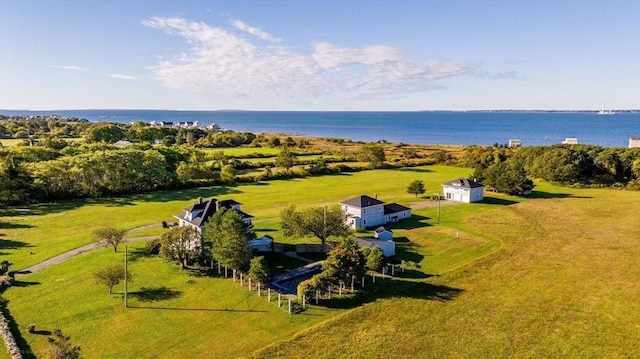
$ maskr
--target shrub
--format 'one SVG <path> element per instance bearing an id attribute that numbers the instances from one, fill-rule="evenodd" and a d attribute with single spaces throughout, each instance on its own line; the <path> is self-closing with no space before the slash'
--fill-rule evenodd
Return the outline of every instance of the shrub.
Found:
<path id="1" fill-rule="evenodd" d="M 159 239 L 153 239 L 146 243 L 145 249 L 145 253 L 149 255 L 158 255 L 160 250 L 161 244 Z"/>

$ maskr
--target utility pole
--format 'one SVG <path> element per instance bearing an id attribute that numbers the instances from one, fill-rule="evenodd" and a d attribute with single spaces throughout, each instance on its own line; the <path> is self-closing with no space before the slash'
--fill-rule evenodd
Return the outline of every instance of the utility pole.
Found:
<path id="1" fill-rule="evenodd" d="M 438 203 L 437 220 L 438 223 L 440 223 L 440 195 L 441 194 L 437 193 Z"/>
<path id="2" fill-rule="evenodd" d="M 128 285 L 128 248 L 125 244 L 125 269 L 124 288 L 124 300 L 125 308 L 128 307 L 127 295 Z"/>

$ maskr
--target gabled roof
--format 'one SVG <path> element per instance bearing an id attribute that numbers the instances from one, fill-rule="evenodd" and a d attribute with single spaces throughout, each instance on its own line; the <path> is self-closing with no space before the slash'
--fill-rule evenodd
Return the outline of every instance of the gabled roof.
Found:
<path id="1" fill-rule="evenodd" d="M 355 197 L 345 201 L 341 202 L 341 204 L 345 204 L 353 207 L 362 208 L 373 206 L 381 204 L 384 204 L 384 202 L 371 197 L 366 195 L 360 195 L 362 196 Z"/>
<path id="2" fill-rule="evenodd" d="M 384 204 L 384 214 L 386 215 L 394 213 L 402 212 L 403 211 L 410 210 L 410 208 L 401 205 L 396 203 L 392 203 L 388 204 Z"/>
<path id="3" fill-rule="evenodd" d="M 485 187 L 481 184 L 466 178 L 460 178 L 443 184 L 445 186 L 449 186 L 465 188 L 474 188 Z"/>
<path id="4" fill-rule="evenodd" d="M 175 215 L 174 217 L 179 218 L 198 227 L 202 227 L 209 219 L 212 216 L 221 208 L 232 209 L 236 211 L 241 215 L 243 219 L 252 218 L 254 217 L 240 210 L 234 208 L 233 205 L 239 205 L 240 203 L 231 199 L 229 200 L 218 201 L 217 199 L 213 198 L 210 200 L 204 201 L 197 203 L 190 207 L 184 209 L 183 213 Z M 187 213 L 197 213 L 191 220 L 187 219 Z"/>
<path id="5" fill-rule="evenodd" d="M 379 234 L 385 232 L 392 232 L 392 230 L 385 228 L 387 227 L 381 226 L 377 228 L 376 227 L 375 232 Z"/>

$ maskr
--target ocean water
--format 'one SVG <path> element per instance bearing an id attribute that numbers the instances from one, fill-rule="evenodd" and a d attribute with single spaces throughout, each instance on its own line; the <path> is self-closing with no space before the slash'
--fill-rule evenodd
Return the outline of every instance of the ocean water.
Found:
<path id="1" fill-rule="evenodd" d="M 20 111 L 0 110 L 0 115 L 55 115 L 83 118 L 93 121 L 128 123 L 138 120 L 145 121 L 198 121 L 202 126 L 217 122 L 223 129 L 256 133 L 271 132 L 314 136 L 347 138 L 357 141 L 387 141 L 420 144 L 487 145 L 508 143 L 509 139 L 516 138 L 521 139 L 523 146 L 538 145 L 549 145 L 560 142 L 568 137 L 578 138 L 579 143 L 613 147 L 628 147 L 629 137 L 640 137 L 640 112 L 623 112 L 610 116 L 598 115 L 594 112 L 449 112 L 443 111 L 429 112 L 345 112 L 249 111 L 181 111 L 159 110 L 71 110 L 49 111 Z"/>

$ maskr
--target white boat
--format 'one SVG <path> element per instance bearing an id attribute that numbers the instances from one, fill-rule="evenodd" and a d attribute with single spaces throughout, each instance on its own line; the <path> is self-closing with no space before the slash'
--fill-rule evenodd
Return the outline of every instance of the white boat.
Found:
<path id="1" fill-rule="evenodd" d="M 611 109 L 607 110 L 605 108 L 605 104 L 602 105 L 602 111 L 601 109 L 598 113 L 598 115 L 615 115 L 615 112 L 612 110 Z"/>

